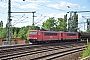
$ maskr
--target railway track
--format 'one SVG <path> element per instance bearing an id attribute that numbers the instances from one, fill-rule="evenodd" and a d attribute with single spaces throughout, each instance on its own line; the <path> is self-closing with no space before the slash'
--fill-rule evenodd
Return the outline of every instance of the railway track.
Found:
<path id="1" fill-rule="evenodd" d="M 84 48 L 84 46 L 77 48 L 76 47 L 72 49 L 67 49 L 63 50 L 65 49 L 60 50 L 62 49 L 58 50 L 60 49 L 56 50 L 58 52 L 52 53 L 48 55 L 43 56 L 31 59 L 32 60 L 36 60 L 34 59 L 39 60 L 50 60 L 55 59 L 59 57 L 61 57 L 65 55 L 66 55 L 77 52 L 84 50 L 80 48 Z"/>
<path id="2" fill-rule="evenodd" d="M 15 59 L 19 58 L 23 60 L 25 59 L 26 60 L 26 59 L 29 60 L 38 60 L 36 59 L 42 60 L 51 59 L 55 59 L 62 56 L 72 53 L 84 50 L 81 48 L 83 48 L 87 47 L 83 45 L 86 43 L 78 42 L 79 43 L 75 42 L 77 43 L 73 42 L 75 43 L 64 43 L 50 44 L 35 45 L 29 45 L 31 44 L 25 45 L 20 45 L 22 46 L 18 45 L 20 46 L 16 45 L 18 46 L 12 46 L 8 47 L 10 46 L 4 47 L 2 47 L 2 50 L 0 47 L 0 59 L 2 60 L 9 59 L 7 60 L 11 59 Z M 28 56 L 27 58 L 22 58 L 25 57 Z"/>

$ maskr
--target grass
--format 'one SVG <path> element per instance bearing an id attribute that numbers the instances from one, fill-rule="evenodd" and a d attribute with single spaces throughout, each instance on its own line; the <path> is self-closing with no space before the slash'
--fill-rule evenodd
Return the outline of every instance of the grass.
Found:
<path id="1" fill-rule="evenodd" d="M 82 58 L 84 58 L 88 56 L 90 56 L 90 43 L 89 43 L 87 48 L 83 51 Z"/>

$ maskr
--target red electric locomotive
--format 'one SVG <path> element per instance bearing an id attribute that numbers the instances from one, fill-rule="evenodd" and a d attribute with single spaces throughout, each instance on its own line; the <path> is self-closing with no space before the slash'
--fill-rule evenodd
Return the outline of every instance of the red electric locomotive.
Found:
<path id="1" fill-rule="evenodd" d="M 52 31 L 46 31 L 34 30 L 30 30 L 29 36 L 29 40 L 31 43 L 35 43 L 39 42 L 37 43 L 46 42 L 51 42 L 61 40 L 61 33 L 60 32 Z"/>
<path id="2" fill-rule="evenodd" d="M 74 41 L 79 40 L 79 37 L 77 32 L 62 32 L 62 39 L 66 41 L 70 41 L 68 40 L 73 41 L 76 40 Z"/>
<path id="3" fill-rule="evenodd" d="M 77 32 L 60 32 L 52 31 L 48 31 L 34 30 L 30 30 L 29 37 L 29 41 L 32 43 L 36 43 L 49 42 L 54 42 L 67 41 L 71 41 L 78 40 L 79 39 L 78 34 Z"/>

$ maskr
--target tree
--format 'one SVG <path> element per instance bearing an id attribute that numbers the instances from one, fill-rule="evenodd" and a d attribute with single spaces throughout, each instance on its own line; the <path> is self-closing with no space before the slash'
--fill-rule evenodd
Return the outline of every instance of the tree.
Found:
<path id="1" fill-rule="evenodd" d="M 87 33 L 90 33 L 90 30 L 86 30 Z"/>
<path id="2" fill-rule="evenodd" d="M 2 28 L 1 30 L 0 28 L 0 38 L 6 38 L 7 36 L 7 29 L 6 28 Z"/>
<path id="3" fill-rule="evenodd" d="M 78 13 L 77 15 L 75 11 L 72 17 L 73 18 L 72 21 L 72 31 L 77 32 L 78 28 Z"/>
<path id="4" fill-rule="evenodd" d="M 78 13 L 77 15 L 75 11 L 72 17 L 71 15 L 71 18 L 68 19 L 68 30 L 70 31 L 77 32 L 78 28 Z"/>
<path id="5" fill-rule="evenodd" d="M 26 35 L 25 31 L 25 27 L 22 27 L 19 32 L 18 34 L 18 38 L 25 38 L 23 39 L 27 38 L 24 36 Z"/>
<path id="6" fill-rule="evenodd" d="M 55 21 L 54 17 L 47 19 L 44 23 L 43 21 L 42 28 L 43 28 L 47 30 L 55 30 L 56 24 L 55 26 L 56 22 L 56 19 Z"/>
<path id="7" fill-rule="evenodd" d="M 62 18 L 58 18 L 57 22 L 56 23 L 56 30 L 59 31 L 67 31 L 67 25 L 66 21 Z"/>
<path id="8" fill-rule="evenodd" d="M 17 32 L 15 30 L 12 36 L 12 38 L 17 38 Z"/>
<path id="9" fill-rule="evenodd" d="M 39 30 L 41 28 L 37 26 L 25 26 L 27 27 L 23 26 L 25 27 L 21 27 L 18 33 L 18 36 L 16 37 L 21 38 L 27 39 L 28 38 L 29 30 Z"/>
<path id="10" fill-rule="evenodd" d="M 64 21 L 67 22 L 67 15 L 68 14 L 64 15 Z"/>

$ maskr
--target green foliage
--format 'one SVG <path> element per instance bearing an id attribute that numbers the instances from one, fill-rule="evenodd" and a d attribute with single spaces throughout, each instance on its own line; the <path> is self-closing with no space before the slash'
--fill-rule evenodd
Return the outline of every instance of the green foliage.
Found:
<path id="1" fill-rule="evenodd" d="M 17 32 L 18 36 L 16 37 L 21 38 L 27 39 L 28 37 L 29 30 L 36 30 L 41 29 L 37 26 L 25 26 L 27 27 L 22 27 L 18 33 Z"/>
<path id="2" fill-rule="evenodd" d="M 60 18 L 59 17 L 56 23 L 56 31 L 66 31 L 67 29 L 67 24 L 64 19 Z"/>
<path id="3" fill-rule="evenodd" d="M 7 29 L 5 28 L 0 28 L 0 38 L 6 38 L 7 36 Z"/>
<path id="4" fill-rule="evenodd" d="M 43 28 L 47 30 L 51 30 L 60 31 L 66 31 L 67 29 L 67 25 L 66 20 L 62 19 L 63 18 L 58 18 L 58 20 L 55 20 L 54 17 L 52 18 L 47 19 L 44 23 L 43 21 L 42 29 Z"/>
<path id="5" fill-rule="evenodd" d="M 86 50 L 83 51 L 82 58 L 84 58 L 88 56 L 90 56 L 90 44 L 89 44 Z"/>
<path id="6" fill-rule="evenodd" d="M 53 17 L 48 19 L 44 22 L 43 23 L 41 27 L 42 28 L 49 30 L 59 31 L 63 31 L 67 30 L 66 27 L 67 23 L 66 25 L 66 16 L 65 19 L 59 18 L 57 19 L 59 20 L 55 20 L 55 18 Z M 27 37 L 28 39 L 29 31 L 30 30 L 39 30 L 41 28 L 37 26 L 25 26 L 20 28 L 18 27 L 12 27 L 12 38 L 23 38 L 27 40 L 28 43 Z M 7 36 L 8 31 L 7 30 L 8 26 L 7 28 L 7 24 L 6 23 L 6 28 L 0 28 L 0 38 L 6 38 Z"/>
<path id="7" fill-rule="evenodd" d="M 20 28 L 16 27 L 12 27 L 12 38 L 22 38 L 27 39 L 28 37 L 29 30 L 34 30 L 32 29 L 37 30 L 41 28 L 37 26 L 28 26 L 24 27 L 26 26 Z M 0 28 L 0 38 L 6 38 L 7 36 L 7 28 Z"/>
<path id="8" fill-rule="evenodd" d="M 16 27 L 12 27 L 12 35 L 13 33 L 12 38 L 17 38 L 18 36 L 18 34 L 20 30 L 20 28 Z"/>
<path id="9" fill-rule="evenodd" d="M 78 13 L 77 15 L 75 11 L 72 17 L 68 19 L 68 30 L 71 31 L 77 32 L 78 28 Z"/>
<path id="10" fill-rule="evenodd" d="M 64 15 L 64 21 L 67 22 L 67 15 L 68 14 Z"/>
<path id="11" fill-rule="evenodd" d="M 55 21 L 54 17 L 48 19 L 44 22 L 43 23 L 42 28 L 45 28 L 47 30 L 55 30 L 55 25 L 56 19 Z"/>
<path id="12" fill-rule="evenodd" d="M 90 33 L 90 30 L 86 30 L 87 33 Z"/>

